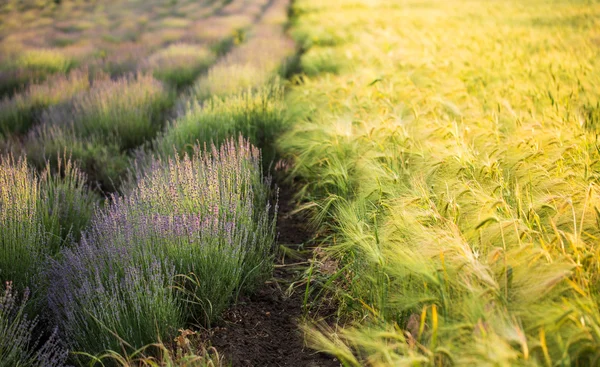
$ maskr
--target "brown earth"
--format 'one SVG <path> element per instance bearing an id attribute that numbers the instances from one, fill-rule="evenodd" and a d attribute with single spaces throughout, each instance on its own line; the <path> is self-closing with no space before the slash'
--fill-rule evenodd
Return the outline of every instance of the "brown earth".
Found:
<path id="1" fill-rule="evenodd" d="M 295 366 L 302 367 L 340 367 L 340 363 L 336 358 L 310 350 L 304 344 L 303 336 L 298 327 L 298 321 L 302 317 L 303 289 L 298 289 L 290 296 L 286 296 L 285 288 L 300 276 L 301 267 L 290 265 L 290 261 L 303 261 L 298 259 L 294 260 L 279 257 L 273 279 L 265 283 L 261 289 L 252 296 L 240 299 L 237 305 L 224 313 L 222 323 L 208 331 L 211 345 L 234 367 L 263 367 Z M 291 214 L 295 207 L 292 198 L 292 190 L 285 186 L 280 192 L 278 222 L 278 243 L 294 249 L 312 243 L 313 235 L 306 224 L 306 220 L 297 215 Z"/>

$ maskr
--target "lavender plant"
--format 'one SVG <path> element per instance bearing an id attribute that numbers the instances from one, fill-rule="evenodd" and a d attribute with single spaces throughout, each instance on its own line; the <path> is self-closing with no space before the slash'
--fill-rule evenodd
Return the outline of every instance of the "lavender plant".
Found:
<path id="1" fill-rule="evenodd" d="M 146 172 L 139 175 L 137 185 L 123 197 L 114 196 L 110 205 L 99 213 L 89 231 L 76 248 L 63 250 L 59 259 L 52 262 L 46 277 L 53 280 L 49 286 L 48 305 L 65 339 L 69 340 L 73 349 L 93 354 L 109 350 L 119 350 L 125 344 L 137 349 L 155 341 L 158 335 L 163 341 L 183 323 L 183 315 L 206 324 L 215 319 L 232 300 L 237 292 L 250 289 L 270 273 L 272 265 L 271 253 L 275 228 L 273 210 L 269 203 L 269 180 L 263 179 L 259 150 L 241 138 L 237 141 L 229 140 L 218 149 L 214 145 L 210 150 L 197 147 L 192 155 L 165 160 L 155 159 Z"/>
<path id="2" fill-rule="evenodd" d="M 135 147 L 152 138 L 161 127 L 159 122 L 163 112 L 171 106 L 173 101 L 173 93 L 160 82 L 148 75 L 130 75 L 113 81 L 101 79 L 99 83 L 94 83 L 89 92 L 78 95 L 69 105 L 49 109 L 42 115 L 42 121 L 48 124 L 71 128 L 77 137 L 88 137 L 93 136 L 102 141 L 112 142 L 116 141 L 121 149 L 129 149 Z"/>
<path id="3" fill-rule="evenodd" d="M 98 200 L 98 195 L 87 186 L 87 176 L 66 156 L 58 157 L 56 166 L 51 165 L 48 161 L 46 168 L 40 176 L 40 187 L 39 210 L 46 237 L 46 246 L 52 255 L 57 253 L 64 244 L 78 241 L 83 231 L 90 221 Z"/>
<path id="4" fill-rule="evenodd" d="M 0 295 L 0 367 L 12 367 L 16 366 L 31 367 L 57 367 L 64 366 L 68 353 L 61 344 L 55 331 L 50 334 L 43 344 L 40 338 L 34 336 L 37 332 L 38 318 L 29 319 L 25 311 L 30 291 L 26 290 L 20 300 L 12 288 L 12 284 L 8 282 Z"/>
<path id="5" fill-rule="evenodd" d="M 26 132 L 35 121 L 42 110 L 50 106 L 67 102 L 78 93 L 89 88 L 88 71 L 74 70 L 67 76 L 60 74 L 55 77 L 50 78 L 43 83 L 29 85 L 23 93 L 18 93 L 10 98 L 5 98 L 0 101 L 0 133 L 6 134 L 14 132 L 21 133 Z"/>
<path id="6" fill-rule="evenodd" d="M 178 43 L 162 49 L 150 56 L 143 66 L 145 70 L 152 71 L 154 77 L 178 88 L 190 85 L 198 76 L 202 72 L 207 69 L 209 65 L 213 63 L 216 55 L 207 48 L 191 44 Z"/>
<path id="7" fill-rule="evenodd" d="M 114 191 L 120 184 L 120 178 L 127 169 L 129 164 L 129 160 L 126 154 L 122 152 L 117 141 L 95 136 L 77 136 L 75 131 L 67 126 L 49 125 L 45 124 L 34 128 L 29 133 L 25 147 L 28 157 L 32 163 L 40 169 L 44 168 L 48 161 L 54 166 L 58 165 L 57 158 L 66 151 L 86 175 L 90 182 L 97 183 L 103 190 Z"/>
<path id="8" fill-rule="evenodd" d="M 230 302 L 234 293 L 252 287 L 269 274 L 272 266 L 271 253 L 275 232 L 274 211 L 269 204 L 270 192 L 270 178 L 264 179 L 259 150 L 241 137 L 237 141 L 229 138 L 218 150 L 213 144 L 210 150 L 201 151 L 197 145 L 189 156 L 171 158 L 166 161 L 159 159 L 154 162 L 148 172 L 138 179 L 138 183 L 128 202 L 119 203 L 129 207 L 128 211 L 139 218 L 148 213 L 155 213 L 155 217 L 151 218 L 160 234 L 168 233 L 168 238 L 151 252 L 161 253 L 175 261 L 179 273 L 194 273 L 191 279 L 193 298 L 200 306 L 200 322 L 207 323 L 213 321 Z"/>
<path id="9" fill-rule="evenodd" d="M 18 289 L 23 289 L 31 284 L 34 269 L 44 251 L 44 235 L 41 218 L 38 214 L 38 208 L 37 203 L 39 195 L 39 186 L 35 175 L 29 169 L 24 159 L 15 160 L 10 157 L 0 157 L 0 224 L 0 274 L 0 282 L 13 281 Z"/>
<path id="10" fill-rule="evenodd" d="M 255 89 L 272 82 L 277 76 L 287 62 L 294 55 L 294 44 L 283 34 L 281 25 L 263 24 L 257 26 L 249 37 L 247 42 L 233 50 L 208 70 L 206 74 L 200 77 L 191 89 L 191 99 L 203 100 L 213 96 L 223 97 L 236 94 L 249 89 Z"/>
<path id="11" fill-rule="evenodd" d="M 210 143 L 211 141 L 218 144 L 233 136 L 241 133 L 253 143 L 264 149 L 283 128 L 283 88 L 276 83 L 253 90 L 249 90 L 223 98 L 215 97 L 201 104 L 195 101 L 190 102 L 185 113 L 167 127 L 165 131 L 154 141 L 154 150 L 165 157 L 172 154 L 174 150 L 192 152 L 194 147 L 190 142 Z"/>
<path id="12" fill-rule="evenodd" d="M 63 73 L 67 72 L 70 68 L 74 66 L 75 61 L 73 60 L 58 49 L 45 48 L 47 49 L 27 49 L 19 55 L 15 63 L 18 67 L 27 70 L 38 70 L 49 74 L 62 72 Z"/>
<path id="13" fill-rule="evenodd" d="M 3 47 L 3 53 L 0 65 L 0 95 L 7 94 L 20 90 L 31 81 L 42 81 L 55 74 L 66 73 L 77 64 L 76 60 L 65 54 L 62 50 L 55 48 L 14 48 L 12 47 Z"/>
<path id="14" fill-rule="evenodd" d="M 16 288 L 21 289 L 39 284 L 38 276 L 44 257 L 56 254 L 67 240 L 78 238 L 81 231 L 87 224 L 95 207 L 96 197 L 86 188 L 85 179 L 76 166 L 68 159 L 62 160 L 57 174 L 51 173 L 50 164 L 41 176 L 31 171 L 23 157 L 16 161 L 10 156 L 0 158 L 0 232 L 0 281 L 13 281 Z"/>
<path id="15" fill-rule="evenodd" d="M 136 349 L 154 341 L 157 337 L 165 338 L 183 324 L 180 303 L 175 296 L 174 283 L 175 270 L 173 264 L 166 260 L 161 260 L 146 251 L 144 245 L 148 240 L 145 236 L 150 228 L 119 221 L 114 223 L 96 224 L 88 237 L 84 237 L 77 247 L 63 250 L 59 260 L 52 260 L 46 275 L 50 280 L 48 298 L 49 309 L 70 349 L 96 354 L 107 350 L 122 350 L 128 346 Z M 111 215 L 120 215 L 114 211 Z"/>

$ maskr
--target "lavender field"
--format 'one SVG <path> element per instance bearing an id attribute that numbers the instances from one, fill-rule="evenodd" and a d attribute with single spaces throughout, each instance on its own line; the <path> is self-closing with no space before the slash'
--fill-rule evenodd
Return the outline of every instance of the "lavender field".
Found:
<path id="1" fill-rule="evenodd" d="M 273 139 L 284 128 L 282 79 L 294 64 L 296 48 L 284 33 L 289 3 L 285 0 L 137 1 L 133 0 L 55 1 L 8 1 L 0 3 L 0 276 L 0 366 L 133 365 L 164 366 L 215 366 L 229 363 L 218 352 L 201 342 L 189 343 L 195 329 L 211 327 L 236 299 L 257 289 L 272 276 L 276 235 L 277 191 L 268 169 L 274 157 Z"/>

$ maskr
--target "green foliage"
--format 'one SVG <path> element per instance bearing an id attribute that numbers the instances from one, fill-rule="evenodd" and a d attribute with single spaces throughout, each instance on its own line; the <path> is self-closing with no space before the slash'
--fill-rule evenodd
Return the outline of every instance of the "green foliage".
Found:
<path id="1" fill-rule="evenodd" d="M 199 78 L 192 88 L 190 99 L 195 100 L 202 100 L 216 96 L 223 97 L 240 93 L 249 89 L 260 88 L 270 83 L 277 83 L 276 79 L 294 52 L 294 46 L 283 33 L 280 25 L 262 24 L 248 37 L 246 42 L 234 49 L 210 68 L 206 74 Z"/>
<path id="2" fill-rule="evenodd" d="M 0 104 L 0 144 L 3 150 L 24 151 L 41 173 L 31 170 L 24 159 L 0 158 L 0 281 L 13 281 L 18 290 L 34 287 L 33 309 L 45 311 L 39 339 L 50 337 L 48 347 L 29 336 L 39 332 L 18 308 L 17 324 L 5 323 L 5 304 L 12 296 L 0 297 L 0 335 L 16 334 L 18 340 L 1 339 L 0 350 L 7 340 L 17 347 L 19 355 L 8 362 L 41 356 L 44 364 L 63 363 L 67 352 L 57 347 L 55 335 L 43 329 L 54 321 L 68 348 L 84 351 L 71 361 L 123 365 L 212 366 L 225 364 L 217 353 L 191 349 L 185 334 L 171 342 L 176 330 L 191 322 L 209 325 L 242 293 L 252 292 L 272 275 L 276 209 L 272 206 L 271 179 L 263 176 L 261 153 L 251 143 L 267 148 L 268 165 L 274 156 L 272 143 L 283 127 L 283 90 L 278 78 L 295 47 L 282 33 L 286 1 L 244 5 L 242 14 L 213 14 L 221 5 L 190 1 L 110 1 L 63 1 L 10 1 L 0 5 L 3 20 L 0 30 L 0 93 L 6 94 Z M 128 168 L 133 150 L 152 140 L 149 163 L 124 192 L 102 207 L 90 184 L 106 191 L 117 191 Z M 196 81 L 195 93 L 186 94 L 178 117 L 156 138 L 174 103 L 175 93 Z M 211 43 L 191 44 L 196 29 L 204 27 L 197 14 L 221 28 L 207 31 Z M 202 75 L 218 57 L 230 52 L 208 75 Z M 11 326 L 22 323 L 24 334 L 15 333 Z M 250 35 L 245 28 L 257 19 Z M 242 134 L 249 139 L 229 140 Z M 81 69 L 70 71 L 80 63 Z"/>
<path id="3" fill-rule="evenodd" d="M 218 318 L 239 293 L 250 291 L 263 282 L 271 273 L 276 214 L 270 205 L 270 181 L 262 176 L 259 151 L 244 140 L 226 142 L 219 149 L 201 150 L 198 146 L 192 156 L 152 162 L 150 169 L 138 177 L 137 186 L 123 196 L 114 196 L 110 204 L 95 215 L 93 223 L 77 245 L 63 249 L 58 257 L 49 263 L 48 307 L 63 336 L 72 348 L 94 354 L 109 350 L 122 350 L 128 353 L 154 341 L 172 337 L 177 329 L 183 326 L 186 319 L 208 325 Z"/>
<path id="4" fill-rule="evenodd" d="M 99 355 L 93 356 L 86 353 L 80 353 L 88 357 L 90 361 L 89 366 L 103 365 L 108 362 L 116 366 L 127 367 L 132 365 L 146 367 L 164 366 L 165 367 L 186 367 L 190 366 L 203 367 L 214 367 L 229 366 L 215 348 L 197 348 L 196 345 L 203 342 L 199 339 L 198 334 L 188 329 L 181 329 L 180 334 L 175 340 L 174 346 L 160 342 L 147 345 L 130 354 L 116 351 L 108 351 Z"/>
<path id="5" fill-rule="evenodd" d="M 192 91 L 192 100 L 202 101 L 214 97 L 225 97 L 236 94 L 254 87 L 259 87 L 265 83 L 265 73 L 257 67 L 235 63 L 235 64 L 224 66 L 219 66 L 209 69 L 208 73 L 197 81 L 194 85 Z"/>
<path id="6" fill-rule="evenodd" d="M 44 168 L 48 159 L 56 165 L 56 158 L 67 152 L 91 181 L 99 184 L 102 189 L 113 191 L 118 188 L 129 167 L 129 158 L 126 151 L 134 148 L 155 136 L 161 125 L 161 120 L 165 112 L 173 104 L 173 92 L 150 76 L 138 75 L 121 78 L 114 81 L 103 78 L 93 83 L 88 91 L 76 95 L 69 103 L 48 108 L 42 113 L 42 123 L 29 133 L 25 149 L 36 166 Z"/>
<path id="7" fill-rule="evenodd" d="M 30 48 L 12 50 L 10 45 L 8 49 L 4 50 L 7 54 L 0 64 L 0 95 L 5 95 L 20 89 L 32 81 L 40 82 L 54 74 L 65 74 L 76 65 L 75 60 L 71 57 L 64 54 L 61 50 L 48 48 L 44 49 Z"/>
<path id="8" fill-rule="evenodd" d="M 27 70 L 38 71 L 50 74 L 57 73 L 66 73 L 73 65 L 73 61 L 59 50 L 53 49 L 29 49 L 19 55 L 18 59 L 16 61 L 17 66 Z"/>
<path id="9" fill-rule="evenodd" d="M 44 76 L 39 73 L 33 72 L 26 72 L 18 70 L 2 70 L 0 73 L 0 95 L 5 99 L 12 94 L 22 90 L 29 80 L 43 80 Z"/>
<path id="10" fill-rule="evenodd" d="M 48 164 L 46 170 L 40 175 L 33 172 L 23 158 L 16 161 L 11 156 L 0 158 L 0 219 L 3 224 L 0 231 L 0 243 L 2 250 L 0 258 L 0 278 L 1 282 L 12 281 L 18 290 L 38 285 L 38 277 L 45 256 L 55 255 L 65 244 L 79 237 L 81 232 L 87 225 L 94 211 L 97 199 L 94 193 L 87 188 L 86 179 L 70 159 L 58 159 L 57 173 L 52 173 L 52 166 Z"/>
<path id="11" fill-rule="evenodd" d="M 152 254 L 146 252 L 148 244 L 157 240 L 144 235 L 146 228 L 140 228 L 137 223 L 125 223 L 121 213 L 113 212 L 113 219 L 102 222 L 96 220 L 77 246 L 63 249 L 57 259 L 49 262 L 46 271 L 49 281 L 47 295 L 47 308 L 69 348 L 95 354 L 108 350 L 135 350 L 159 338 L 169 338 L 179 328 L 183 326 L 182 308 L 174 287 L 175 269 L 171 261 L 162 261 Z"/>
<path id="12" fill-rule="evenodd" d="M 35 334 L 39 332 L 38 319 L 28 317 L 26 310 L 29 294 L 26 289 L 21 297 L 12 288 L 12 284 L 8 282 L 0 294 L 0 367 L 7 367 L 19 366 L 28 367 L 63 367 L 69 353 L 62 346 L 54 331 L 42 342 Z"/>
<path id="13" fill-rule="evenodd" d="M 340 70 L 343 56 L 337 55 L 332 49 L 324 48 L 312 47 L 301 57 L 301 68 L 307 75 L 312 76 L 322 73 L 330 73 L 337 74 Z"/>
<path id="14" fill-rule="evenodd" d="M 237 293 L 251 291 L 270 274 L 272 266 L 272 250 L 275 233 L 275 219 L 270 202 L 270 180 L 263 177 L 259 150 L 240 137 L 238 141 L 230 138 L 223 141 L 219 148 L 201 149 L 196 144 L 190 154 L 180 158 L 158 159 L 151 163 L 149 169 L 138 177 L 136 186 L 129 194 L 128 208 L 131 221 L 143 220 L 149 211 L 154 213 L 153 226 L 159 230 L 174 227 L 173 232 L 150 252 L 166 256 L 175 262 L 178 273 L 183 274 L 181 279 L 193 311 L 188 313 L 204 324 L 209 324 L 219 318 L 221 313 L 230 303 Z"/>
<path id="15" fill-rule="evenodd" d="M 54 168 L 58 165 L 58 158 L 66 152 L 87 176 L 93 187 L 97 185 L 103 190 L 114 191 L 118 188 L 130 165 L 129 158 L 121 149 L 117 142 L 112 142 L 93 136 L 87 138 L 77 136 L 73 130 L 65 127 L 44 125 L 32 130 L 28 137 L 25 148 L 29 158 L 38 169 L 44 169 L 48 160 Z"/>
<path id="16" fill-rule="evenodd" d="M 173 92 L 150 76 L 142 75 L 131 75 L 114 81 L 104 80 L 94 83 L 88 92 L 77 95 L 67 106 L 47 109 L 42 118 L 44 123 L 49 125 L 62 126 L 72 130 L 77 137 L 94 137 L 99 140 L 118 143 L 121 149 L 128 149 L 133 148 L 152 138 L 161 127 L 160 122 L 163 112 L 173 104 Z"/>

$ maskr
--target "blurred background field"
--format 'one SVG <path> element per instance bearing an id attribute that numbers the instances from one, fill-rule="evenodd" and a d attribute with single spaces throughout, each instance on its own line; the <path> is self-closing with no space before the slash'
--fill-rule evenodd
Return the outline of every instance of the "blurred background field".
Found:
<path id="1" fill-rule="evenodd" d="M 256 39 L 243 47 L 248 50 L 245 55 L 230 56 L 229 69 L 247 70 L 252 65 L 253 71 L 246 75 L 262 79 L 251 84 L 240 81 L 248 77 L 243 73 L 219 72 L 222 68 L 211 68 L 209 75 L 219 75 L 219 84 L 228 85 L 229 93 L 266 83 L 265 75 L 277 75 L 282 58 L 290 57 L 291 45 L 265 48 L 266 53 L 256 53 L 257 39 L 268 42 L 273 26 L 280 27 L 285 20 L 285 12 L 277 3 L 264 0 L 206 1 L 65 1 L 11 1 L 3 3 L 0 12 L 3 21 L 0 28 L 0 149 L 18 154 L 26 153 L 36 166 L 43 168 L 48 160 L 55 160 L 67 146 L 69 153 L 100 190 L 113 191 L 118 188 L 130 164 L 129 153 L 154 137 L 166 126 L 165 121 L 177 117 L 176 106 L 185 107 L 189 87 L 196 83 L 202 85 L 195 94 L 204 99 L 216 93 L 215 82 L 196 81 L 211 65 L 247 40 Z M 257 55 L 272 63 L 270 69 L 264 68 Z M 280 53 L 273 56 L 268 50 Z"/>
<path id="2" fill-rule="evenodd" d="M 194 55 L 192 48 L 212 47 L 218 51 L 220 42 L 226 42 L 226 37 L 232 37 L 234 32 L 250 25 L 260 8 L 253 2 L 253 12 L 249 11 L 247 3 L 216 1 L 75 1 L 66 0 L 61 2 L 47 1 L 10 1 L 2 6 L 0 14 L 4 20 L 0 29 L 1 45 L 1 91 L 8 93 L 33 81 L 39 81 L 57 73 L 64 73 L 73 68 L 84 65 L 92 65 L 113 75 L 136 71 L 142 62 L 149 62 L 148 69 L 162 59 L 182 54 L 181 47 L 169 50 L 162 50 L 173 44 L 189 44 L 186 55 Z"/>

